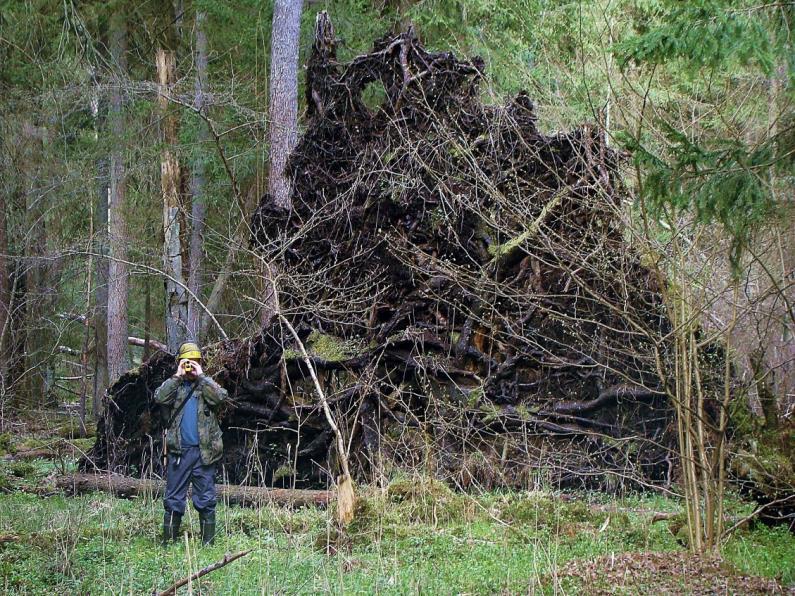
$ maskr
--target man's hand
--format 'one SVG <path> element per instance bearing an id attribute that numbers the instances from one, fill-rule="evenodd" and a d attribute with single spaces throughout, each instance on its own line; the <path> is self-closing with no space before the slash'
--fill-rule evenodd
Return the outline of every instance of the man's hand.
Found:
<path id="1" fill-rule="evenodd" d="M 186 378 L 190 380 L 195 380 L 203 375 L 203 370 L 201 366 L 198 362 L 185 359 L 180 361 L 177 369 L 176 376 L 180 378 Z M 190 371 L 186 370 L 188 367 Z"/>
<path id="2" fill-rule="evenodd" d="M 179 362 L 177 370 L 175 374 L 176 377 L 185 377 L 187 373 L 186 372 L 184 367 L 185 363 L 190 362 L 186 359 L 184 359 Z"/>

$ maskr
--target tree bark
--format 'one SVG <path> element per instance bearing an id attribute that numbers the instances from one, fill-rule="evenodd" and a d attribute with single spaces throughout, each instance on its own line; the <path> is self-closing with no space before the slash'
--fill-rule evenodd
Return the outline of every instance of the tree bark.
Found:
<path id="1" fill-rule="evenodd" d="M 142 361 L 146 361 L 151 354 L 152 349 L 151 338 L 151 286 L 147 278 L 146 285 L 146 289 L 144 311 L 144 327 L 143 350 Z"/>
<path id="2" fill-rule="evenodd" d="M 108 251 L 108 226 L 109 160 L 107 156 L 103 156 L 96 160 L 97 179 L 96 190 L 96 198 L 93 217 L 95 224 L 92 242 L 94 251 L 98 256 L 95 262 L 94 279 L 94 306 L 92 312 L 94 351 L 94 366 L 92 411 L 95 418 L 100 416 L 102 408 L 102 398 L 108 386 L 107 335 L 108 283 L 109 270 Z M 97 81 L 94 111 L 95 138 L 98 140 L 106 121 L 107 101 Z"/>
<path id="3" fill-rule="evenodd" d="M 128 476 L 96 474 L 75 474 L 56 477 L 56 487 L 70 494 L 83 494 L 93 492 L 107 492 L 119 497 L 126 498 L 148 495 L 155 497 L 163 494 L 165 485 L 162 481 L 137 479 Z M 281 505 L 300 506 L 326 506 L 333 495 L 333 491 L 289 489 L 277 489 L 238 485 L 216 485 L 218 500 L 241 506 L 255 506 L 270 502 Z"/>
<path id="4" fill-rule="evenodd" d="M 109 195 L 108 170 L 109 162 L 105 157 L 97 161 L 98 176 L 97 193 L 95 212 L 96 229 L 95 234 L 95 252 L 102 257 L 97 259 L 95 266 L 94 309 L 93 313 L 94 325 L 94 344 L 95 348 L 94 361 L 93 412 L 95 416 L 100 415 L 102 408 L 102 398 L 109 384 L 107 351 L 108 347 L 108 281 L 109 277 L 108 218 Z"/>
<path id="5" fill-rule="evenodd" d="M 168 95 L 175 81 L 175 51 L 159 48 L 156 54 L 156 63 L 158 79 L 163 148 L 161 155 L 161 188 L 163 203 L 164 255 L 163 260 L 164 272 L 170 277 L 166 277 L 166 342 L 171 352 L 176 352 L 180 344 L 185 340 L 187 329 L 188 299 L 184 287 L 179 192 L 180 169 L 177 157 L 173 150 L 177 143 L 177 120 L 173 111 L 169 108 Z"/>
<path id="6" fill-rule="evenodd" d="M 24 326 L 24 364 L 25 368 L 24 385 L 27 404 L 45 406 L 48 394 L 47 339 L 47 330 L 45 326 L 45 303 L 50 293 L 45 257 L 47 249 L 47 229 L 45 199 L 39 193 L 41 177 L 41 164 L 44 158 L 44 144 L 49 133 L 46 128 L 40 127 L 31 122 L 24 122 L 23 127 L 24 149 L 21 167 L 24 173 L 25 218 L 24 239 L 24 273 L 25 277 L 24 292 L 25 313 Z"/>
<path id="7" fill-rule="evenodd" d="M 108 374 L 114 380 L 129 368 L 127 347 L 129 275 L 127 261 L 126 196 L 126 176 L 123 153 L 125 125 L 124 118 L 123 79 L 127 71 L 127 36 L 126 15 L 116 11 L 110 19 L 110 48 L 113 64 L 117 71 L 118 79 L 112 90 L 110 106 L 110 125 L 113 142 L 110 164 L 110 190 L 108 202 L 108 234 L 110 257 L 108 268 L 107 349 Z"/>
<path id="8" fill-rule="evenodd" d="M 150 337 L 146 338 L 140 338 L 131 336 L 127 338 L 128 344 L 134 346 L 141 347 L 146 350 L 147 343 L 151 352 L 152 349 L 156 350 L 167 351 L 167 346 L 164 344 Z"/>
<path id="9" fill-rule="evenodd" d="M 278 207 L 289 211 L 291 206 L 289 177 L 285 174 L 287 160 L 297 141 L 298 82 L 297 78 L 301 12 L 303 0 L 275 0 L 274 5 L 271 45 L 271 64 L 269 96 L 270 141 L 268 190 L 271 198 Z M 274 263 L 263 263 L 263 277 L 261 323 L 265 327 L 279 310 L 276 283 L 277 272 Z"/>
<path id="10" fill-rule="evenodd" d="M 201 296 L 203 264 L 203 236 L 206 213 L 204 161 L 201 152 L 192 165 L 190 186 L 192 205 L 192 222 L 190 243 L 188 287 L 195 296 Z M 199 11 L 196 15 L 195 66 L 196 74 L 195 85 L 194 106 L 199 112 L 204 113 L 206 106 L 205 96 L 207 71 L 207 39 L 203 26 L 205 15 Z M 192 298 L 188 305 L 188 324 L 189 336 L 198 342 L 201 334 L 201 309 Z M 197 144 L 200 151 L 208 139 L 206 123 L 202 120 L 199 125 Z"/>
<path id="11" fill-rule="evenodd" d="M 771 379 L 774 373 L 766 368 L 766 351 L 764 347 L 760 346 L 750 354 L 750 362 L 758 397 L 765 421 L 765 428 L 775 431 L 778 427 L 778 409 L 776 396 L 772 389 L 772 384 Z"/>
<path id="12" fill-rule="evenodd" d="M 297 141 L 298 84 L 297 80 L 300 21 L 303 0 L 275 0 L 274 6 L 271 47 L 271 66 L 269 96 L 269 111 L 270 121 L 269 192 L 276 205 L 285 209 L 290 209 L 290 184 L 285 172 L 287 160 Z"/>
<path id="13" fill-rule="evenodd" d="M 91 302 L 92 290 L 93 258 L 90 253 L 88 260 L 86 271 L 86 313 L 84 317 L 84 331 L 83 346 L 81 356 L 82 379 L 79 402 L 80 437 L 86 437 L 86 409 L 88 390 L 88 369 L 89 351 L 91 332 Z M 90 244 L 94 231 L 94 223 L 92 209 L 89 204 L 90 233 L 88 241 Z"/>
<path id="14" fill-rule="evenodd" d="M 6 338 L 10 335 L 10 319 L 11 297 L 10 271 L 8 260 L 8 246 L 6 226 L 6 208 L 5 193 L 0 192 L 0 402 L 4 401 L 6 394 L 8 369 L 8 353 L 6 349 L 7 342 Z"/>

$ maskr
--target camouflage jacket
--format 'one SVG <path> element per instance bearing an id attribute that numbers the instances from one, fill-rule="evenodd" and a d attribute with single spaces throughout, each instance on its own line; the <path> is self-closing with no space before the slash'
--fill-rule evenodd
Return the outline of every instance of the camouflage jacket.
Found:
<path id="1" fill-rule="evenodd" d="M 222 433 L 217 419 L 215 410 L 227 397 L 227 391 L 207 375 L 203 375 L 196 381 L 197 385 L 193 393 L 198 399 L 198 421 L 199 443 L 202 462 L 206 465 L 214 463 L 222 457 L 223 450 Z M 175 410 L 179 408 L 190 392 L 191 385 L 186 385 L 183 378 L 173 376 L 165 381 L 155 392 L 154 398 L 156 403 L 167 407 L 169 420 Z M 166 440 L 168 452 L 174 454 L 182 453 L 180 425 L 184 411 L 183 407 L 179 412 L 168 430 Z"/>

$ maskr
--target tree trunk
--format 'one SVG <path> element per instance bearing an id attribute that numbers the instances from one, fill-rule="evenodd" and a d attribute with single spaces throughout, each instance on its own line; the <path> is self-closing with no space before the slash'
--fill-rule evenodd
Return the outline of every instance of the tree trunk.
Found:
<path id="1" fill-rule="evenodd" d="M 94 372 L 92 394 L 92 411 L 95 418 L 100 417 L 102 406 L 102 398 L 108 385 L 107 340 L 108 272 L 108 198 L 109 186 L 108 173 L 109 161 L 106 155 L 96 160 L 97 184 L 93 218 L 94 224 L 94 234 L 91 240 L 93 251 L 97 256 L 95 261 L 93 298 L 94 306 L 91 312 L 93 331 Z M 98 141 L 106 122 L 107 100 L 97 80 L 95 102 L 93 107 L 94 117 L 95 140 Z"/>
<path id="2" fill-rule="evenodd" d="M 271 198 L 278 207 L 289 210 L 291 206 L 290 191 L 290 181 L 286 173 L 287 160 L 297 141 L 298 80 L 297 75 L 302 0 L 275 0 L 274 5 L 271 45 L 271 66 L 269 96 L 270 141 L 268 190 Z M 276 283 L 277 272 L 274 263 L 263 263 L 263 307 L 261 313 L 261 324 L 266 327 L 279 310 Z"/>
<path id="3" fill-rule="evenodd" d="M 150 351 L 154 350 L 167 351 L 167 346 L 161 342 L 150 337 L 140 338 L 131 336 L 127 338 L 128 344 L 132 346 L 140 347 L 146 350 L 147 343 Z"/>
<path id="4" fill-rule="evenodd" d="M 89 205 L 89 211 L 88 215 L 90 223 L 89 246 L 89 254 L 86 271 L 86 313 L 84 317 L 84 334 L 82 351 L 81 356 L 81 370 L 82 378 L 79 403 L 80 437 L 86 437 L 86 411 L 88 388 L 88 370 L 89 350 L 91 334 L 91 304 L 92 288 L 93 258 L 91 254 L 90 247 L 94 231 L 94 223 L 91 205 Z"/>
<path id="5" fill-rule="evenodd" d="M 11 188 L 13 188 L 13 177 L 9 175 L 11 167 L 11 160 L 6 151 L 0 155 L 0 432 L 4 432 L 4 409 L 10 385 L 8 375 L 10 368 L 10 351 L 6 348 L 10 345 L 11 301 L 12 291 L 10 275 L 11 270 L 8 258 L 9 252 L 9 246 L 7 232 L 7 210 L 10 206 L 6 200 L 7 196 L 11 196 Z M 3 121 L 0 127 L 0 133 L 5 137 L 8 133 L 8 128 Z"/>
<path id="6" fill-rule="evenodd" d="M 164 255 L 163 264 L 166 275 L 166 341 L 170 352 L 175 352 L 186 337 L 188 308 L 187 295 L 184 284 L 181 233 L 180 207 L 179 203 L 180 171 L 178 160 L 173 148 L 177 145 L 177 120 L 173 110 L 169 109 L 168 95 L 175 81 L 175 51 L 159 48 L 156 54 L 156 62 L 159 91 L 159 103 L 161 114 L 163 149 L 161 153 L 161 188 L 163 203 Z"/>
<path id="7" fill-rule="evenodd" d="M 109 384 L 107 351 L 108 345 L 108 293 L 109 261 L 107 257 L 109 253 L 108 244 L 108 197 L 109 193 L 108 172 L 109 161 L 105 158 L 97 160 L 98 179 L 95 212 L 96 227 L 94 244 L 96 253 L 101 256 L 96 260 L 95 269 L 94 304 L 93 316 L 94 322 L 94 358 L 93 410 L 94 416 L 99 416 L 102 408 L 102 398 Z"/>
<path id="8" fill-rule="evenodd" d="M 108 374 L 114 380 L 129 368 L 127 347 L 128 327 L 128 311 L 129 273 L 127 263 L 126 194 L 126 177 L 123 150 L 125 127 L 123 109 L 123 79 L 127 71 L 127 37 L 126 18 L 123 13 L 115 12 L 110 21 L 110 48 L 113 65 L 117 70 L 118 80 L 112 90 L 110 106 L 110 124 L 113 141 L 110 168 L 110 190 L 108 204 L 108 232 L 110 259 L 108 266 L 107 348 Z"/>
<path id="9" fill-rule="evenodd" d="M 142 362 L 144 362 L 148 359 L 152 352 L 151 333 L 151 285 L 149 280 L 147 277 L 146 284 L 146 289 L 144 311 L 144 340 Z"/>
<path id="10" fill-rule="evenodd" d="M 192 222 L 189 261 L 189 276 L 188 287 L 195 296 L 201 297 L 203 262 L 203 236 L 206 213 L 204 161 L 202 154 L 192 164 L 190 187 L 192 204 Z M 196 109 L 203 113 L 206 105 L 205 97 L 207 68 L 207 39 L 203 27 L 204 13 L 198 12 L 196 16 L 196 28 L 195 67 L 196 71 L 194 105 Z M 195 340 L 200 342 L 201 309 L 191 297 L 188 307 L 188 324 L 189 336 Z M 200 121 L 197 141 L 200 151 L 208 139 L 208 134 L 205 121 Z"/>
<path id="11" fill-rule="evenodd" d="M 269 192 L 276 205 L 285 209 L 290 209 L 290 184 L 285 172 L 288 157 L 297 142 L 298 83 L 297 79 L 300 24 L 302 0 L 275 0 L 272 26 L 271 72 L 270 81 L 269 114 L 270 119 Z"/>
<path id="12" fill-rule="evenodd" d="M 326 506 L 332 497 L 332 491 L 318 490 L 282 489 L 222 484 L 216 486 L 218 500 L 231 504 L 243 506 L 255 506 L 267 503 L 295 506 Z M 126 476 L 98 474 L 74 474 L 56 478 L 56 486 L 60 489 L 72 494 L 83 494 L 93 492 L 107 492 L 119 497 L 128 498 L 145 495 L 158 496 L 163 494 L 164 485 L 162 481 L 138 479 Z"/>
<path id="13" fill-rule="evenodd" d="M 10 318 L 11 296 L 10 271 L 8 260 L 8 245 L 6 227 L 6 208 L 5 193 L 0 191 L 0 403 L 4 402 L 6 394 L 7 385 L 8 365 L 7 338 L 10 334 Z"/>
<path id="14" fill-rule="evenodd" d="M 762 345 L 751 353 L 750 358 L 751 368 L 758 397 L 765 421 L 765 428 L 775 431 L 778 427 L 778 409 L 776 396 L 772 389 L 773 384 L 771 380 L 774 374 L 772 370 L 768 370 L 766 364 L 766 350 Z"/>
<path id="15" fill-rule="evenodd" d="M 26 211 L 24 233 L 24 273 L 25 277 L 24 298 L 26 316 L 24 320 L 24 335 L 25 397 L 29 405 L 37 404 L 44 406 L 49 391 L 48 386 L 47 353 L 47 330 L 45 326 L 45 302 L 49 293 L 49 286 L 47 278 L 47 263 L 44 259 L 47 248 L 47 233 L 45 199 L 38 193 L 41 182 L 41 164 L 44 157 L 44 143 L 49 131 L 30 122 L 24 122 L 23 127 L 24 148 L 21 166 L 24 175 L 24 191 Z"/>

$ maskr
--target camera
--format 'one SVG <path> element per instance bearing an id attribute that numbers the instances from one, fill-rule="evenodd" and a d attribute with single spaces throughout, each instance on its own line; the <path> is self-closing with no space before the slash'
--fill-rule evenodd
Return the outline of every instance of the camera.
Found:
<path id="1" fill-rule="evenodd" d="M 192 373 L 194 370 L 194 363 L 189 360 L 185 362 L 183 366 L 183 370 L 187 373 Z"/>

